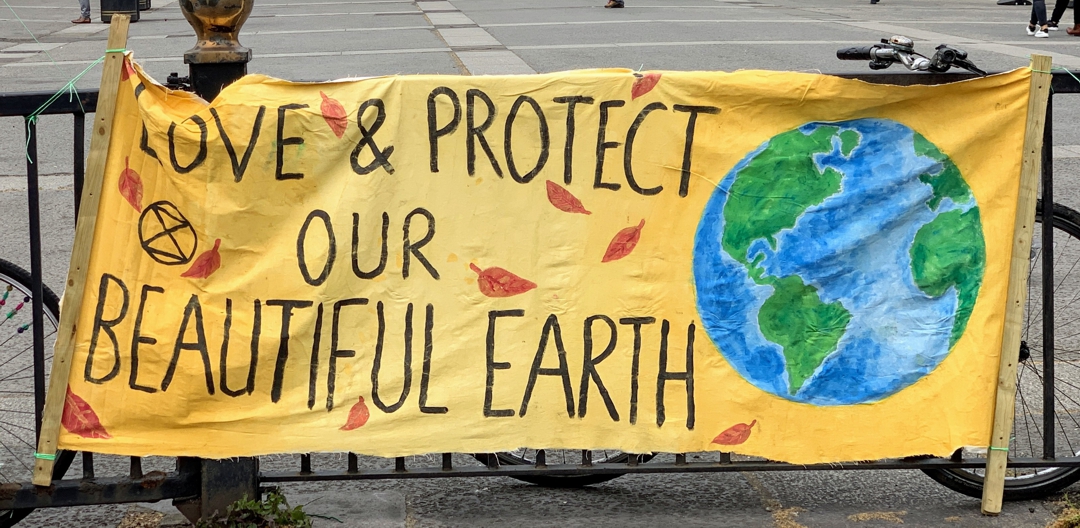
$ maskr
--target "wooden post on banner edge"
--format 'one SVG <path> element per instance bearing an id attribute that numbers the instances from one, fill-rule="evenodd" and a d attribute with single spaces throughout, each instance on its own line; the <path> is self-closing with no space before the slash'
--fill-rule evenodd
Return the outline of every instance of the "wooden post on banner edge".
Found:
<path id="1" fill-rule="evenodd" d="M 1047 104 L 1052 76 L 1050 72 L 1052 65 L 1051 56 L 1032 55 L 1030 87 L 1017 208 L 1011 258 L 1006 310 L 991 439 L 987 458 L 981 507 L 982 513 L 988 515 L 998 515 L 1002 509 L 1004 481 L 1015 408 L 1016 376 L 1021 337 L 1023 312 L 1027 294 L 1028 267 L 1041 165 L 1043 135 Z"/>
<path id="2" fill-rule="evenodd" d="M 94 121 L 92 125 L 92 139 L 87 161 L 84 183 L 67 281 L 63 297 L 63 305 L 55 347 L 52 367 L 34 466 L 33 483 L 39 486 L 49 486 L 51 482 L 72 360 L 76 323 L 83 300 L 92 243 L 114 116 L 129 27 L 129 15 L 112 15 Z"/>

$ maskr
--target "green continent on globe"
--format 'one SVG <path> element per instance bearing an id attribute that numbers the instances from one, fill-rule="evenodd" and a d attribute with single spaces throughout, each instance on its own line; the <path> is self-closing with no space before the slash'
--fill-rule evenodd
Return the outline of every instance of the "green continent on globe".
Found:
<path id="1" fill-rule="evenodd" d="M 971 207 L 967 211 L 951 210 L 940 214 L 918 231 L 910 249 L 912 275 L 918 288 L 931 297 L 938 297 L 955 286 L 958 300 L 950 341 L 950 349 L 963 334 L 976 300 L 985 268 L 985 244 L 978 207 Z M 919 179 L 931 187 L 933 195 L 926 205 L 935 211 L 946 197 L 958 205 L 973 204 L 974 198 L 959 170 L 950 158 L 920 134 L 914 133 L 914 150 L 917 155 L 933 159 L 942 165 L 937 173 L 922 173 Z"/>
<path id="2" fill-rule="evenodd" d="M 856 146 L 858 146 L 860 139 L 859 133 L 853 130 L 846 130 L 840 133 L 841 145 L 841 154 L 846 157 L 849 156 Z"/>
<path id="3" fill-rule="evenodd" d="M 786 363 L 790 394 L 794 395 L 821 364 L 827 356 L 835 350 L 851 318 L 851 314 L 838 301 L 826 304 L 822 302 L 814 286 L 804 285 L 801 279 L 793 275 L 773 281 L 774 292 L 764 303 L 759 312 L 759 327 L 764 337 L 782 347 Z"/>
<path id="4" fill-rule="evenodd" d="M 781 230 L 792 228 L 808 207 L 818 204 L 840 190 L 842 174 L 829 167 L 823 172 L 818 169 L 813 159 L 814 154 L 826 154 L 833 150 L 832 140 L 837 136 L 838 127 L 823 126 L 808 135 L 797 129 L 778 135 L 739 172 L 729 191 L 729 199 L 723 211 L 725 226 L 721 241 L 724 251 L 747 266 L 747 253 L 753 241 L 765 238 L 775 250 L 776 244 L 775 237 Z"/>
<path id="5" fill-rule="evenodd" d="M 825 303 L 814 286 L 805 284 L 798 276 L 778 277 L 765 276 L 760 264 L 764 257 L 760 253 L 750 260 L 748 253 L 753 242 L 764 239 L 776 250 L 776 237 L 782 230 L 793 228 L 801 215 L 808 209 L 840 191 L 843 174 L 831 168 L 819 170 L 813 158 L 814 154 L 827 154 L 834 150 L 833 140 L 839 137 L 842 152 L 846 157 L 859 145 L 860 135 L 852 131 L 839 132 L 839 127 L 821 126 L 808 135 L 797 129 L 778 135 L 738 173 L 729 191 L 729 197 L 723 211 L 725 226 L 721 242 L 723 249 L 747 268 L 748 274 L 757 284 L 774 286 L 774 292 L 764 303 L 759 312 L 759 326 L 764 338 L 783 347 L 790 393 L 795 394 L 837 346 L 851 318 L 851 314 L 839 302 Z"/>
<path id="6" fill-rule="evenodd" d="M 914 148 L 916 155 L 932 159 L 942 164 L 942 170 L 936 174 L 924 173 L 919 176 L 920 181 L 924 182 L 932 188 L 933 196 L 927 204 L 931 210 L 937 210 L 942 199 L 947 198 L 951 199 L 954 203 L 961 204 L 968 202 L 972 197 L 970 189 L 963 179 L 959 170 L 953 162 L 932 143 L 919 134 L 914 132 Z"/>

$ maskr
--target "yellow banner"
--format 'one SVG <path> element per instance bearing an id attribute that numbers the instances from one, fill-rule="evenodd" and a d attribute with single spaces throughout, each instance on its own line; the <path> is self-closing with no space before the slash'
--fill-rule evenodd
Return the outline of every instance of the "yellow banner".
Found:
<path id="1" fill-rule="evenodd" d="M 433 452 L 487 452 L 527 447 L 679 452 L 722 450 L 803 464 L 924 454 L 946 455 L 963 445 L 988 444 L 1030 77 L 1029 69 L 943 86 L 879 86 L 821 75 L 773 72 L 647 72 L 596 70 L 528 76 L 400 76 L 309 85 L 251 75 L 226 88 L 212 104 L 156 85 L 137 68 L 125 65 L 84 297 L 79 316 L 60 448 L 130 455 L 193 455 L 215 458 L 285 452 L 346 451 L 390 457 Z"/>

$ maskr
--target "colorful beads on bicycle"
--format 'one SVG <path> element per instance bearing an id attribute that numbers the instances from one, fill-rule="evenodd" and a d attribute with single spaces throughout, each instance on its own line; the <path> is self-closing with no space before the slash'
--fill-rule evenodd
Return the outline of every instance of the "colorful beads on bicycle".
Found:
<path id="1" fill-rule="evenodd" d="M 17 333 L 21 334 L 25 332 L 26 330 L 30 328 L 31 324 L 27 323 L 17 328 Z"/>

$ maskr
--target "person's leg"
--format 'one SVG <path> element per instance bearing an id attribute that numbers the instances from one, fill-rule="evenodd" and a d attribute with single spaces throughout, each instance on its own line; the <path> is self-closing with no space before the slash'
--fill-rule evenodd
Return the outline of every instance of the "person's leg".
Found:
<path id="1" fill-rule="evenodd" d="M 1056 0 L 1054 6 L 1053 11 L 1049 18 L 1049 24 L 1051 29 L 1057 29 L 1060 22 L 1068 6 L 1069 0 Z"/>
<path id="2" fill-rule="evenodd" d="M 80 6 L 80 17 L 71 21 L 73 23 L 79 24 L 86 23 L 90 23 L 90 0 L 79 0 Z"/>
<path id="3" fill-rule="evenodd" d="M 1032 0 L 1032 14 L 1030 22 L 1032 24 L 1036 24 L 1041 27 L 1047 25 L 1047 18 L 1045 0 Z"/>

